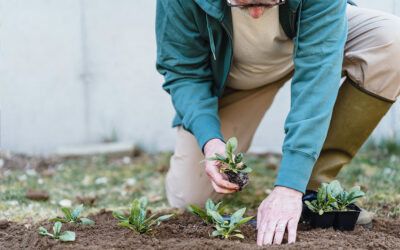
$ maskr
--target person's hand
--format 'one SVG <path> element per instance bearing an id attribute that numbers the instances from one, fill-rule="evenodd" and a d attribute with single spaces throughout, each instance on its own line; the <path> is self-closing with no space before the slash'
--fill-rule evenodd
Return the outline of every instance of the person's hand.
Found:
<path id="1" fill-rule="evenodd" d="M 288 243 L 294 243 L 296 239 L 297 226 L 302 212 L 302 193 L 293 189 L 280 186 L 276 186 L 269 196 L 261 203 L 258 209 L 257 220 L 257 228 L 258 232 L 257 239 L 257 244 L 260 246 L 274 243 L 275 244 L 281 244 L 286 228 L 288 229 Z"/>
<path id="2" fill-rule="evenodd" d="M 213 187 L 216 192 L 222 194 L 229 194 L 237 192 L 239 190 L 239 186 L 235 184 L 229 182 L 226 174 L 220 172 L 221 163 L 217 161 L 205 161 L 205 170 L 207 174 L 211 181 Z M 206 158 L 215 157 L 215 153 L 222 154 L 220 155 L 226 156 L 225 152 L 225 148 L 226 144 L 218 139 L 211 139 L 205 144 L 204 149 L 204 154 Z"/>

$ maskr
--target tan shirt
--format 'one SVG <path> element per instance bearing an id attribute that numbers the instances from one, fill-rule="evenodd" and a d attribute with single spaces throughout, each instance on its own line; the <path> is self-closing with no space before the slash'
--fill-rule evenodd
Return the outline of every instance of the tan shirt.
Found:
<path id="1" fill-rule="evenodd" d="M 278 7 L 270 8 L 266 8 L 264 13 L 260 18 L 256 19 L 252 18 L 246 9 L 242 9 L 231 7 L 233 26 L 233 59 L 230 72 L 226 84 L 229 87 L 236 89 L 253 89 L 271 83 L 280 79 L 292 72 L 294 68 L 292 56 L 294 46 L 292 40 L 287 37 L 279 22 L 279 11 Z"/>

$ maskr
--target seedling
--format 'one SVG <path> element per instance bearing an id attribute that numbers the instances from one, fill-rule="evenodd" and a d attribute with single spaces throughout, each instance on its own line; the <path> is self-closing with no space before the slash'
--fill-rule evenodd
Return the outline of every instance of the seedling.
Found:
<path id="1" fill-rule="evenodd" d="M 356 203 L 357 199 L 363 197 L 365 194 L 361 191 L 359 186 L 355 186 L 348 192 L 344 191 L 337 179 L 328 184 L 323 182 L 321 186 L 318 190 L 317 199 L 310 202 L 306 200 L 305 203 L 310 210 L 319 213 L 321 216 L 324 212 L 337 211 L 349 211 L 352 209 L 348 209 L 348 205 Z"/>
<path id="2" fill-rule="evenodd" d="M 306 200 L 305 203 L 310 210 L 319 214 L 320 215 L 324 214 L 325 212 L 329 212 L 333 211 L 334 208 L 338 208 L 337 200 L 333 197 L 331 192 L 329 192 L 327 183 L 322 183 L 321 187 L 318 189 L 317 198 L 316 200 L 312 200 L 311 202 Z"/>
<path id="3" fill-rule="evenodd" d="M 253 170 L 251 168 L 246 166 L 245 162 L 243 162 L 243 153 L 240 152 L 234 156 L 234 152 L 236 151 L 238 145 L 238 141 L 234 136 L 227 141 L 225 151 L 226 157 L 221 155 L 222 154 L 215 153 L 215 157 L 207 158 L 200 162 L 209 161 L 217 161 L 221 163 L 220 171 L 227 174 L 230 182 L 238 184 L 242 188 L 249 184 L 248 178 L 248 174 Z"/>
<path id="4" fill-rule="evenodd" d="M 212 210 L 208 210 L 207 213 L 208 213 L 212 216 L 215 221 L 214 229 L 215 228 L 216 229 L 212 234 L 213 237 L 223 237 L 224 239 L 228 239 L 231 237 L 244 238 L 244 236 L 238 228 L 237 230 L 238 227 L 247 222 L 251 220 L 254 217 L 248 217 L 244 218 L 242 217 L 245 212 L 246 208 L 242 208 L 234 213 L 230 218 L 230 222 L 223 219 L 221 215 L 217 212 Z"/>
<path id="5" fill-rule="evenodd" d="M 146 196 L 139 199 L 135 199 L 131 206 L 130 215 L 127 219 L 123 211 L 114 211 L 113 214 L 114 217 L 119 220 L 119 225 L 129 228 L 140 233 L 144 233 L 153 230 L 150 228 L 154 225 L 160 225 L 160 221 L 167 219 L 171 217 L 175 216 L 175 214 L 164 215 L 157 218 L 158 219 L 152 219 L 158 214 L 154 214 L 147 218 L 146 217 L 146 210 L 148 202 Z"/>
<path id="6" fill-rule="evenodd" d="M 61 207 L 63 208 L 61 209 L 65 219 L 55 218 L 50 219 L 50 221 L 54 221 L 64 223 L 72 223 L 77 224 L 81 223 L 82 225 L 86 225 L 90 226 L 95 224 L 94 221 L 91 220 L 87 218 L 78 218 L 83 209 L 83 205 L 82 204 L 77 207 L 77 208 L 73 210 L 69 208 L 65 207 Z"/>
<path id="7" fill-rule="evenodd" d="M 205 211 L 193 205 L 190 205 L 186 207 L 188 210 L 190 212 L 196 215 L 201 218 L 207 223 L 211 224 L 215 222 L 215 221 L 212 216 L 207 212 L 209 211 L 214 211 L 221 215 L 222 215 L 226 208 L 226 206 L 220 207 L 222 204 L 222 202 L 217 203 L 219 204 L 214 204 L 214 202 L 210 199 L 208 199 L 205 205 Z"/>
<path id="8" fill-rule="evenodd" d="M 357 202 L 357 199 L 365 196 L 365 193 L 361 191 L 359 186 L 355 186 L 350 189 L 349 192 L 347 192 L 341 188 L 340 184 L 337 180 L 333 182 L 338 182 L 334 185 L 338 185 L 338 190 L 340 191 L 337 196 L 334 197 L 337 199 L 338 209 L 340 211 L 349 211 L 348 206 Z"/>
<path id="9" fill-rule="evenodd" d="M 224 172 L 231 171 L 237 174 L 239 172 L 245 173 L 249 173 L 253 170 L 251 168 L 247 167 L 243 161 L 243 153 L 239 153 L 235 156 L 233 156 L 234 151 L 236 151 L 238 143 L 237 139 L 235 137 L 231 137 L 226 144 L 226 148 L 225 153 L 226 153 L 226 157 L 222 156 L 221 154 L 215 153 L 215 157 L 206 158 L 206 159 L 201 162 L 208 161 L 218 161 L 222 163 L 222 167 L 220 169 L 221 172 Z"/>
<path id="10" fill-rule="evenodd" d="M 40 227 L 38 231 L 39 235 L 45 236 L 49 236 L 57 240 L 59 240 L 63 242 L 68 242 L 75 241 L 75 232 L 70 231 L 66 231 L 60 234 L 62 225 L 62 223 L 58 221 L 54 223 L 53 230 L 54 234 L 48 233 L 48 232 L 44 227 Z"/>

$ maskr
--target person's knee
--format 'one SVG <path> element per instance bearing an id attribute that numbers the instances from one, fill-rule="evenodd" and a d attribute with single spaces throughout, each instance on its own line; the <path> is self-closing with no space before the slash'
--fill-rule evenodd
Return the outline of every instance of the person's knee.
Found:
<path id="1" fill-rule="evenodd" d="M 382 26 L 376 29 L 374 37 L 375 41 L 382 50 L 384 55 L 379 61 L 387 67 L 387 71 L 394 72 L 398 72 L 399 67 L 400 63 L 400 18 L 396 17 L 395 18 L 382 22 Z"/>

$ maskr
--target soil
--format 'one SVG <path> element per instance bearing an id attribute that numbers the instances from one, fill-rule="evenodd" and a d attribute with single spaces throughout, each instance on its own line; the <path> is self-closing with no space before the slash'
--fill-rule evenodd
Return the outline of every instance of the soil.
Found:
<path id="1" fill-rule="evenodd" d="M 70 224 L 63 224 L 61 231 L 69 230 L 76 232 L 76 242 L 62 243 L 49 237 L 41 236 L 37 233 L 39 226 L 44 226 L 47 230 L 52 231 L 52 223 L 47 221 L 31 226 L 11 222 L 5 229 L 0 229 L 0 249 L 181 249 L 260 249 L 256 244 L 256 230 L 254 226 L 247 224 L 240 228 L 246 238 L 242 240 L 224 240 L 213 238 L 209 236 L 213 230 L 211 226 L 203 223 L 199 218 L 187 212 L 171 219 L 164 221 L 150 233 L 140 234 L 129 229 L 118 225 L 117 221 L 110 212 L 103 211 L 96 215 L 90 215 L 89 218 L 95 221 L 96 225 L 92 226 L 86 226 Z M 377 218 L 374 222 L 373 230 L 367 230 L 360 226 L 356 226 L 355 230 L 350 232 L 342 232 L 331 229 L 311 229 L 308 225 L 300 224 L 296 243 L 291 245 L 273 246 L 271 248 L 288 249 L 400 249 L 400 220 Z"/>
<path id="2" fill-rule="evenodd" d="M 240 188 L 239 191 L 241 190 L 249 184 L 249 177 L 248 173 L 242 173 L 240 172 L 236 173 L 230 170 L 228 171 L 227 171 L 224 173 L 228 176 L 229 182 L 237 184 Z M 247 168 L 246 164 L 243 168 Z"/>

